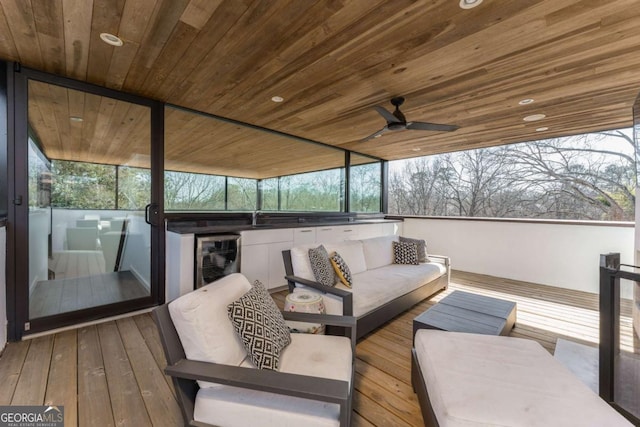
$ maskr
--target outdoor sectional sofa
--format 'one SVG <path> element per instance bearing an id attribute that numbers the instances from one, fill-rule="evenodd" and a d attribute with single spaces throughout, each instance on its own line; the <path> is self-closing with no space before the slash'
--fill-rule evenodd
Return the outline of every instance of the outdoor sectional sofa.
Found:
<path id="1" fill-rule="evenodd" d="M 390 235 L 360 240 L 353 240 L 323 244 L 328 253 L 338 252 L 348 266 L 352 275 L 352 287 L 348 288 L 341 283 L 331 287 L 323 285 L 315 281 L 308 253 L 311 248 L 318 247 L 320 243 L 302 245 L 283 252 L 286 275 L 290 292 L 298 292 L 304 290 L 322 293 L 327 314 L 355 316 L 357 320 L 357 338 L 362 337 L 376 328 L 419 302 L 448 287 L 450 276 L 450 259 L 445 256 L 429 254 L 429 262 L 412 265 L 394 263 L 393 241 L 399 241 L 399 236 Z"/>

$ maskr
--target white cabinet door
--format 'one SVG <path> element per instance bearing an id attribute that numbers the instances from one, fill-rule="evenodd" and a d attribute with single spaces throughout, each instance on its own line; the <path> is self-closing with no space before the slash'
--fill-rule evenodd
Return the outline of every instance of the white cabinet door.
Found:
<path id="1" fill-rule="evenodd" d="M 278 287 L 288 285 L 284 278 L 285 274 L 284 263 L 282 255 L 282 251 L 291 248 L 292 242 L 282 242 L 280 243 L 273 243 L 268 245 L 268 271 L 269 279 L 268 283 L 263 282 L 268 289 L 272 289 Z"/>
<path id="2" fill-rule="evenodd" d="M 258 245 L 243 245 L 241 252 L 241 273 L 244 274 L 251 283 L 258 279 L 261 282 L 267 287 L 269 283 L 269 244 L 260 244 Z"/>
<path id="3" fill-rule="evenodd" d="M 358 239 L 366 239 L 371 238 L 378 237 L 383 235 L 383 224 L 379 223 L 377 224 L 361 224 L 356 227 Z"/>
<path id="4" fill-rule="evenodd" d="M 293 246 L 299 246 L 297 245 L 316 243 L 316 228 L 301 228 L 299 229 L 293 229 Z"/>
<path id="5" fill-rule="evenodd" d="M 334 227 L 334 231 L 340 237 L 339 241 L 350 240 L 358 240 L 358 225 L 344 225 L 342 226 L 338 226 Z"/>
<path id="6" fill-rule="evenodd" d="M 251 230 L 241 232 L 243 246 L 244 245 L 250 245 L 270 243 L 287 241 L 291 242 L 293 239 L 293 229 L 289 228 L 284 229 Z"/>
<path id="7" fill-rule="evenodd" d="M 357 239 L 357 226 L 353 225 L 345 226 L 341 225 L 339 226 L 330 226 L 318 227 L 316 235 L 316 242 L 321 243 L 331 243 L 340 242 L 340 241 Z"/>

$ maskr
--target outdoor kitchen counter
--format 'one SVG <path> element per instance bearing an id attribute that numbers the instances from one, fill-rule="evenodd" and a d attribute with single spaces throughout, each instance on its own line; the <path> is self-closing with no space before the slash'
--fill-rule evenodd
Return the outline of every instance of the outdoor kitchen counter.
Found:
<path id="1" fill-rule="evenodd" d="M 167 227 L 167 231 L 182 234 L 208 234 L 232 232 L 237 232 L 253 230 L 280 229 L 293 228 L 318 227 L 329 226 L 352 225 L 392 223 L 398 223 L 403 221 L 398 219 L 367 219 L 369 220 L 341 221 L 313 222 L 309 221 L 301 222 L 272 223 L 270 224 L 266 223 L 254 225 L 248 224 L 226 224 L 222 223 L 213 225 L 188 225 L 168 222 Z"/>

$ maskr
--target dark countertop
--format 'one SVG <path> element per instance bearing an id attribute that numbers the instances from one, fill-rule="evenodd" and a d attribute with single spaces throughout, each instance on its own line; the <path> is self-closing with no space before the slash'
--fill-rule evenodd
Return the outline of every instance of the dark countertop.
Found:
<path id="1" fill-rule="evenodd" d="M 204 225 L 176 225 L 169 222 L 167 226 L 167 231 L 182 234 L 197 234 L 234 233 L 238 233 L 242 231 L 296 228 L 331 226 L 354 225 L 403 222 L 398 219 L 365 219 L 367 220 L 343 221 L 319 222 L 305 222 L 287 223 L 265 224 L 258 224 L 254 226 L 250 224 L 226 224 Z"/>

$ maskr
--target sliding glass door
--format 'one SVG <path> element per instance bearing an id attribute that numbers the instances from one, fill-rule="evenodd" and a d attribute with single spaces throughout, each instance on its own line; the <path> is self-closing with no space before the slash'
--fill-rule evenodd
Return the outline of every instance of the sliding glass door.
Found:
<path id="1" fill-rule="evenodd" d="M 162 239 L 161 214 L 153 197 L 158 191 L 152 166 L 154 146 L 152 132 L 152 109 L 160 107 L 149 101 L 63 79 L 51 81 L 37 72 L 26 71 L 16 82 L 16 97 L 26 97 L 26 110 L 16 112 L 16 165 L 25 164 L 24 175 L 16 166 L 16 192 L 23 200 L 16 205 L 16 220 L 25 226 L 16 233 L 17 264 L 22 264 L 16 269 L 19 329 L 27 333 L 117 314 L 154 304 L 161 299 L 160 262 L 151 263 Z"/>

